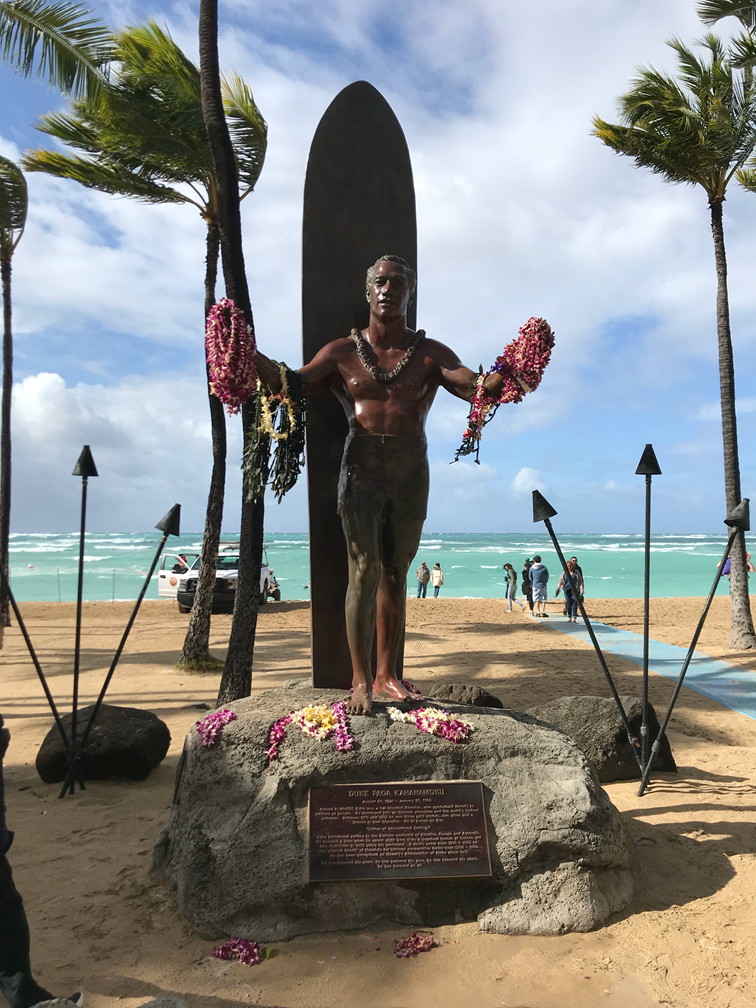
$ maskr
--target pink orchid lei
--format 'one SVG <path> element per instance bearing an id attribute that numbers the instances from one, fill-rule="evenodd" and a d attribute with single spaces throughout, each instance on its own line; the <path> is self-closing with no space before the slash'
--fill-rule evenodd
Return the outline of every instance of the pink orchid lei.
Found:
<path id="1" fill-rule="evenodd" d="M 480 443 L 484 426 L 492 420 L 500 404 L 521 402 L 525 394 L 534 390 L 539 385 L 550 358 L 555 341 L 553 331 L 545 319 L 532 317 L 520 328 L 518 337 L 509 343 L 488 372 L 479 374 L 471 403 L 466 429 L 460 446 L 455 453 L 454 462 L 464 455 L 475 454 L 474 461 L 479 464 Z M 484 385 L 486 378 L 493 373 L 504 374 L 504 382 L 499 396 L 496 400 L 486 392 Z"/>
<path id="2" fill-rule="evenodd" d="M 195 727 L 202 740 L 203 747 L 210 747 L 214 745 L 221 733 L 224 726 L 232 721 L 238 719 L 236 713 L 228 709 L 223 709 L 212 712 L 196 723 Z"/>
<path id="3" fill-rule="evenodd" d="M 407 958 L 415 956 L 436 946 L 436 943 L 432 935 L 424 935 L 414 931 L 412 934 L 403 939 L 395 941 L 394 954 L 399 958 Z"/>
<path id="4" fill-rule="evenodd" d="M 229 414 L 238 413 L 242 405 L 255 394 L 257 387 L 257 373 L 255 359 L 256 344 L 254 334 L 242 309 L 229 299 L 224 298 L 211 308 L 207 318 L 206 331 L 206 353 L 210 382 L 210 391 L 226 405 Z"/>
<path id="5" fill-rule="evenodd" d="M 426 707 L 417 708 L 404 712 L 395 707 L 388 707 L 387 712 L 390 720 L 413 723 L 420 731 L 443 738 L 454 743 L 466 741 L 473 729 L 472 724 L 441 709 Z"/>
<path id="6" fill-rule="evenodd" d="M 302 732 L 323 741 L 333 735 L 336 751 L 347 752 L 353 749 L 354 741 L 349 732 L 345 703 L 342 701 L 333 703 L 330 707 L 323 705 L 310 705 L 296 711 L 291 712 L 275 722 L 270 729 L 267 753 L 269 764 L 278 757 L 279 750 L 285 739 L 287 726 L 294 723 Z"/>
<path id="7" fill-rule="evenodd" d="M 230 961 L 238 961 L 248 966 L 257 965 L 266 957 L 266 947 L 260 943 L 241 938 L 231 938 L 214 949 L 213 956 L 221 960 Z"/>

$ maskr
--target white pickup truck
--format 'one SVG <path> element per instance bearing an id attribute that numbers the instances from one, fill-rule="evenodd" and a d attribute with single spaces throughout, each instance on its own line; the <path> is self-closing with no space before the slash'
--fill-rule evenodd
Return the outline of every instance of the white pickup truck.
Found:
<path id="1" fill-rule="evenodd" d="M 187 614 L 193 605 L 200 564 L 200 555 L 196 553 L 163 554 L 158 572 L 158 596 L 166 598 L 176 598 L 179 610 Z M 239 542 L 220 543 L 212 610 L 214 612 L 232 612 L 238 578 Z M 280 602 L 280 588 L 273 572 L 269 566 L 265 549 L 260 574 L 260 604 L 266 603 L 269 597 Z"/>

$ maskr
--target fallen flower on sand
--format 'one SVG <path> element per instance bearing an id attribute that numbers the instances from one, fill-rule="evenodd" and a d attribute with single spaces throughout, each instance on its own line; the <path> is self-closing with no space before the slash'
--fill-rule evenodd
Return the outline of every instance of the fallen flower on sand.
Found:
<path id="1" fill-rule="evenodd" d="M 415 932 L 405 938 L 395 941 L 395 945 L 394 952 L 397 957 L 404 958 L 415 956 L 436 946 L 436 943 L 432 935 L 425 935 Z"/>
<path id="2" fill-rule="evenodd" d="M 231 938 L 214 949 L 213 956 L 221 960 L 232 961 L 237 961 L 250 966 L 259 964 L 267 955 L 266 947 L 256 942 L 241 938 Z"/>

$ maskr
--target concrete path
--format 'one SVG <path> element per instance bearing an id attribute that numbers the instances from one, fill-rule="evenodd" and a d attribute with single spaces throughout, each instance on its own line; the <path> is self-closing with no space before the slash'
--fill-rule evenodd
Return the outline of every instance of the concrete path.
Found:
<path id="1" fill-rule="evenodd" d="M 714 659 L 695 650 L 688 667 L 684 681 L 685 685 L 729 708 L 756 719 L 756 678 L 753 672 Z M 643 637 L 639 634 L 591 620 L 591 626 L 603 652 L 621 656 L 643 667 Z M 649 671 L 677 680 L 688 649 L 650 639 L 649 644 Z M 551 613 L 548 620 L 538 620 L 553 629 L 585 642 L 593 650 L 591 639 L 582 621 L 575 624 L 569 623 L 566 617 Z M 657 711 L 660 718 L 664 712 Z"/>

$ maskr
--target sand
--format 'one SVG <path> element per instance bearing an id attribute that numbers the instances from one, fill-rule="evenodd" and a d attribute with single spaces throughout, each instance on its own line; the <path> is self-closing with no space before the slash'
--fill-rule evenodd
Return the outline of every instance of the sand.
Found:
<path id="1" fill-rule="evenodd" d="M 683 688 L 669 731 L 680 774 L 659 776 L 641 799 L 633 782 L 606 786 L 637 846 L 640 864 L 636 896 L 630 909 L 594 933 L 545 938 L 480 935 L 474 922 L 434 929 L 439 947 L 408 961 L 393 956 L 393 941 L 411 930 L 385 921 L 367 932 L 304 937 L 275 947 L 275 956 L 253 968 L 212 959 L 213 942 L 198 938 L 176 913 L 172 895 L 151 882 L 146 873 L 152 844 L 168 817 L 175 769 L 183 738 L 208 704 L 214 706 L 217 675 L 190 675 L 172 668 L 188 622 L 169 601 L 144 602 L 108 694 L 107 702 L 150 709 L 167 722 L 173 738 L 167 760 L 143 783 L 89 782 L 86 791 L 58 800 L 59 786 L 42 784 L 33 766 L 38 747 L 53 721 L 17 627 L 8 631 L 2 659 L 2 711 L 13 734 L 5 765 L 9 827 L 17 832 L 10 859 L 31 920 L 33 960 L 39 980 L 56 993 L 85 989 L 88 1008 L 130 1007 L 172 993 L 201 1008 L 232 1008 L 248 1004 L 280 1008 L 424 1008 L 438 1005 L 517 1008 L 651 1008 L 752 1008 L 756 1003 L 752 940 L 756 918 L 756 721 Z M 420 686 L 437 680 L 472 682 L 493 690 L 510 708 L 523 709 L 565 694 L 609 694 L 592 649 L 517 612 L 510 615 L 499 600 L 409 599 L 406 675 Z M 308 673 L 309 603 L 268 604 L 261 612 L 254 667 L 255 691 Z M 56 699 L 65 710 L 71 701 L 74 604 L 28 603 L 21 608 Z M 133 604 L 85 603 L 80 696 L 82 705 L 95 699 Z M 701 599 L 653 600 L 652 637 L 687 646 L 701 609 Z M 717 597 L 698 648 L 756 672 L 756 655 L 729 648 L 728 599 Z M 592 617 L 633 630 L 643 628 L 639 601 L 589 602 Z M 640 694 L 641 670 L 626 660 L 607 658 L 619 692 Z M 213 617 L 212 651 L 223 657 L 231 617 Z M 653 675 L 650 698 L 663 713 L 674 683 Z"/>

